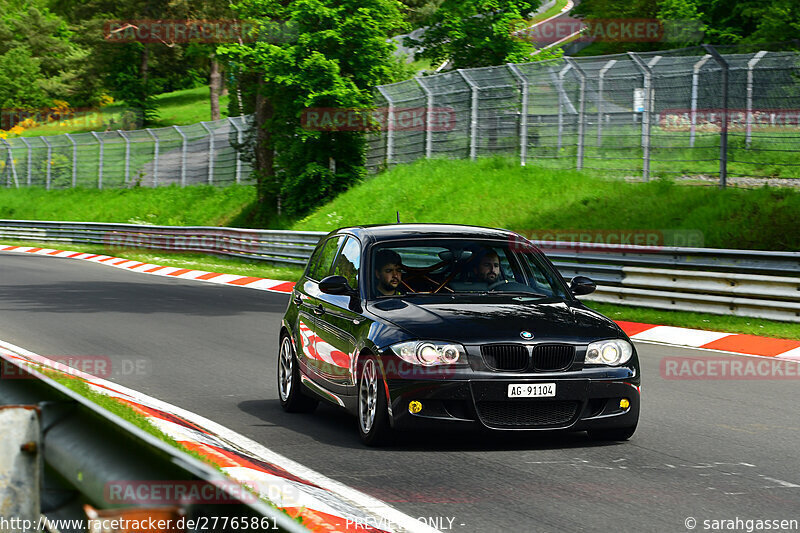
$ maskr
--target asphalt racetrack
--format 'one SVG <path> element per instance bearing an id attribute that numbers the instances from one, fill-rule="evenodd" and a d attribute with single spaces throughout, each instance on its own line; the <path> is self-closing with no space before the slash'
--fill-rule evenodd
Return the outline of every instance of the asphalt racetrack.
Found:
<path id="1" fill-rule="evenodd" d="M 734 357 L 718 353 L 638 343 L 643 371 L 643 404 L 639 430 L 628 443 L 595 444 L 582 433 L 568 435 L 455 433 L 403 435 L 393 447 L 369 450 L 358 441 L 355 419 L 334 408 L 322 406 L 312 415 L 286 415 L 279 406 L 275 381 L 277 333 L 288 295 L 134 273 L 91 263 L 40 256 L 0 253 L 0 338 L 47 357 L 84 356 L 110 359 L 113 375 L 104 377 L 210 418 L 298 462 L 386 502 L 413 517 L 424 518 L 443 531 L 472 532 L 515 531 L 654 531 L 675 532 L 715 530 L 713 520 L 742 521 L 738 531 L 747 531 L 747 521 L 800 520 L 800 410 L 798 406 L 798 380 L 668 380 L 661 377 L 660 362 L 665 356 Z"/>

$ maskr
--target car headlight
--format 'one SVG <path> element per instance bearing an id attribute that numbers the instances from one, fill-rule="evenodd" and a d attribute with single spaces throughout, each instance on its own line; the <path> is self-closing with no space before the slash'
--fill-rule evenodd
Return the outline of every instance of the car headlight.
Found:
<path id="1" fill-rule="evenodd" d="M 405 361 L 411 363 L 425 366 L 446 365 L 452 365 L 466 362 L 466 352 L 463 346 L 459 344 L 449 343 L 445 343 L 434 341 L 409 341 L 390 346 L 391 351 Z"/>
<path id="2" fill-rule="evenodd" d="M 627 341 L 619 339 L 608 340 L 600 341 L 589 344 L 586 355 L 585 364 L 595 364 L 613 366 L 620 365 L 629 361 L 632 355 L 633 351 L 632 345 Z"/>

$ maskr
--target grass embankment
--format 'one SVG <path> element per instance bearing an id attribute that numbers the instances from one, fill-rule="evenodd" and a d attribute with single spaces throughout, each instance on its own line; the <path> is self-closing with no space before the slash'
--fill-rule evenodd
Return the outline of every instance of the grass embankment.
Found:
<path id="1" fill-rule="evenodd" d="M 403 222 L 447 222 L 502 227 L 525 233 L 547 230 L 620 230 L 647 232 L 663 230 L 686 230 L 702 235 L 702 247 L 775 250 L 800 250 L 800 233 L 796 230 L 800 217 L 800 192 L 787 189 L 765 188 L 750 190 L 684 186 L 661 180 L 644 183 L 630 183 L 600 178 L 584 172 L 518 166 L 516 161 L 504 159 L 484 159 L 476 162 L 432 160 L 397 167 L 346 192 L 294 225 L 293 230 L 330 230 L 347 225 L 395 222 L 397 210 Z"/>
<path id="2" fill-rule="evenodd" d="M 489 159 L 476 161 L 423 161 L 413 165 L 399 166 L 348 191 L 304 219 L 288 225 L 291 229 L 328 231 L 341 226 L 374 223 L 394 223 L 398 209 L 403 222 L 444 222 L 504 227 L 523 232 L 550 230 L 686 230 L 703 235 L 703 246 L 800 251 L 800 232 L 795 231 L 800 217 L 800 191 L 769 188 L 750 190 L 684 186 L 665 181 L 630 183 L 599 178 L 586 173 L 518 166 L 513 160 Z M 103 190 L 80 189 L 74 190 L 0 189 L 0 218 L 192 225 L 231 225 L 244 227 L 253 210 L 255 194 L 251 186 L 221 188 L 199 186 L 186 188 Z M 643 309 L 607 304 L 591 304 L 614 319 L 800 339 L 796 325 L 746 318 Z M 277 279 L 297 280 L 300 270 L 205 256 L 137 251 L 52 243 L 45 246 L 116 255 L 145 262 Z"/>
<path id="3" fill-rule="evenodd" d="M 208 86 L 176 91 L 155 96 L 158 106 L 158 118 L 149 127 L 168 127 L 176 125 L 189 125 L 211 120 L 210 111 L 210 90 Z M 66 133 L 70 134 L 121 129 L 122 115 L 127 108 L 124 102 L 118 102 L 113 105 L 103 107 L 99 112 L 77 112 L 77 118 L 58 123 L 52 123 L 27 129 L 19 136 L 28 137 L 59 135 Z M 229 95 L 220 97 L 220 110 L 223 118 L 227 116 Z"/>

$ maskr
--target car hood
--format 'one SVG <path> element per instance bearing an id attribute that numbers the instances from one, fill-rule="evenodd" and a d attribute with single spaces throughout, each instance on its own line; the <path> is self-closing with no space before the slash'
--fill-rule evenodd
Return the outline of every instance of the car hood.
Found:
<path id="1" fill-rule="evenodd" d="M 459 342 L 465 344 L 480 344 L 490 342 L 522 342 L 521 331 L 532 332 L 534 341 L 553 341 L 583 343 L 605 338 L 616 338 L 624 335 L 616 324 L 605 317 L 578 304 L 555 299 L 509 298 L 475 301 L 440 300 L 424 301 L 420 298 L 394 298 L 370 306 L 370 310 L 380 319 L 402 329 L 414 338 Z"/>

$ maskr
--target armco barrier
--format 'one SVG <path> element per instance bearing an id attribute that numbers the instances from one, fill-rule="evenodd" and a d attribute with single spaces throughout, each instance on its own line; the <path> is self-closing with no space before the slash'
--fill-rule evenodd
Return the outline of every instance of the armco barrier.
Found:
<path id="1" fill-rule="evenodd" d="M 587 297 L 591 300 L 666 309 L 736 315 L 795 322 L 800 321 L 800 252 L 782 252 L 718 249 L 570 243 L 566 242 L 533 241 L 544 250 L 566 278 L 583 275 L 596 279 L 599 291 Z M 139 248 L 210 253 L 288 264 L 304 264 L 324 232 L 307 232 L 206 227 L 155 226 L 124 224 L 0 220 L 0 239 L 104 245 L 114 248 Z"/>
<path id="2" fill-rule="evenodd" d="M 41 415 L 42 443 L 28 446 L 30 454 L 41 454 L 46 465 L 44 485 L 47 498 L 43 498 L 41 512 L 50 518 L 78 519 L 82 517 L 82 504 L 107 508 L 109 484 L 128 480 L 132 483 L 138 480 L 182 482 L 197 487 L 212 486 L 214 494 L 224 493 L 224 504 L 185 503 L 178 507 L 188 520 L 210 515 L 248 521 L 254 531 L 280 531 L 300 533 L 308 530 L 285 514 L 255 498 L 243 498 L 244 490 L 234 490 L 231 480 L 207 464 L 174 448 L 44 375 L 13 353 L 0 350 L 0 357 L 3 373 L 0 383 L 0 405 L 33 405 Z M 238 528 L 226 527 L 216 530 L 233 531 Z M 135 503 L 128 503 L 119 507 L 137 507 Z"/>

